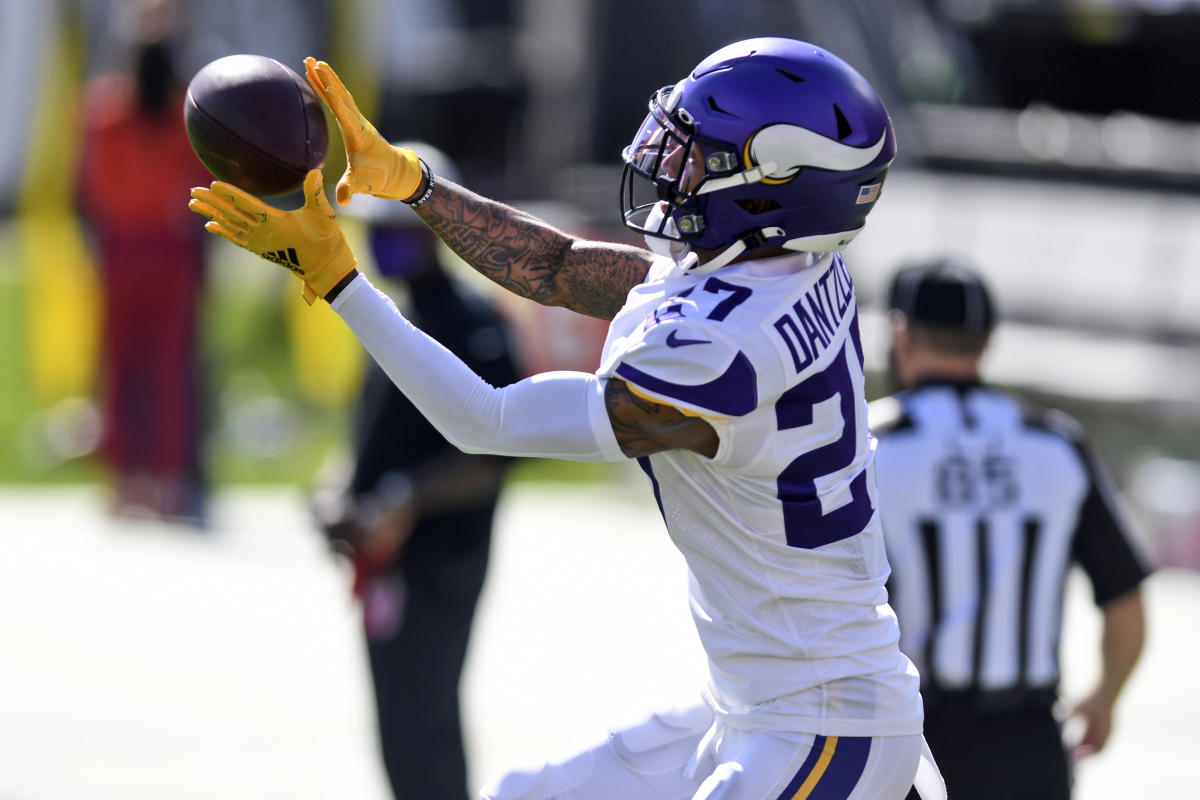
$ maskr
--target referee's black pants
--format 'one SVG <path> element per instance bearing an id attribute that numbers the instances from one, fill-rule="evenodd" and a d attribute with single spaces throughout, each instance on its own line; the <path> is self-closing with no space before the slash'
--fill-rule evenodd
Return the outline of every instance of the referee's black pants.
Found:
<path id="1" fill-rule="evenodd" d="M 401 625 L 389 635 L 368 634 L 368 653 L 373 677 L 381 748 L 385 766 L 396 800 L 466 800 L 471 796 L 460 717 L 459 686 L 475 609 L 484 581 L 490 549 L 491 508 L 469 523 L 415 531 L 398 565 L 405 589 Z"/>
<path id="2" fill-rule="evenodd" d="M 967 703 L 927 704 L 924 734 L 945 781 L 950 800 L 1068 800 L 1071 792 L 1071 773 L 1069 755 L 1063 742 L 1060 726 L 1049 706 L 982 711 Z M 909 800 L 917 800 L 916 790 L 909 793 Z"/>

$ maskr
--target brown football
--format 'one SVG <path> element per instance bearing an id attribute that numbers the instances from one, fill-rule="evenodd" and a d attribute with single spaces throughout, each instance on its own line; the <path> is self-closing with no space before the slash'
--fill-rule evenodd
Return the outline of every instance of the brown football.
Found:
<path id="1" fill-rule="evenodd" d="M 328 145 L 328 130 L 321 101 L 302 77 L 279 61 L 259 55 L 239 54 L 219 58 L 199 70 L 189 84 L 184 103 L 184 120 L 191 145 L 204 166 L 216 177 L 257 196 L 279 195 L 299 189 L 307 172 L 323 165 Z"/>

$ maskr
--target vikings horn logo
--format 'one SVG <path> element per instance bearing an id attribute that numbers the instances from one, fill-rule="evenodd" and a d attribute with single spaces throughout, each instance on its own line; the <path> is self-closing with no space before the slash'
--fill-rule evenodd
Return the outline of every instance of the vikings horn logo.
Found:
<path id="1" fill-rule="evenodd" d="M 887 134 L 885 129 L 873 145 L 860 148 L 847 145 L 803 127 L 789 124 L 774 124 L 762 129 L 747 142 L 745 159 L 748 164 L 771 165 L 775 167 L 762 178 L 764 183 L 784 184 L 793 178 L 805 167 L 834 171 L 852 171 L 864 168 L 875 160 L 884 148 Z"/>

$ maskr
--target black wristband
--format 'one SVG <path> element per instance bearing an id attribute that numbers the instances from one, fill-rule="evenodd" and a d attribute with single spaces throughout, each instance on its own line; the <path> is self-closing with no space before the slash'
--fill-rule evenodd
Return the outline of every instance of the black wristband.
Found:
<path id="1" fill-rule="evenodd" d="M 332 303 L 337 297 L 359 274 L 357 269 L 353 269 L 336 283 L 324 297 L 327 303 Z"/>
<path id="2" fill-rule="evenodd" d="M 434 179 L 433 174 L 424 160 L 419 158 L 423 174 L 426 181 L 426 188 L 422 195 L 417 199 L 412 201 L 405 201 L 411 208 L 416 208 L 422 205 L 431 196 L 434 186 Z"/>

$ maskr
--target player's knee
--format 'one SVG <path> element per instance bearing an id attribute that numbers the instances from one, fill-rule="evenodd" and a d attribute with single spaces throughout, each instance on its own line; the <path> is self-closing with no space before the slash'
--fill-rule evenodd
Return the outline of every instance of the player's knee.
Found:
<path id="1" fill-rule="evenodd" d="M 644 775 L 655 775 L 681 770 L 695 754 L 698 743 L 712 724 L 714 715 L 707 706 L 700 705 L 666 712 L 656 712 L 640 724 L 614 732 L 610 737 L 610 747 L 618 759 L 628 771 Z"/>
<path id="2" fill-rule="evenodd" d="M 742 778 L 743 767 L 739 764 L 727 762 L 718 765 L 702 784 L 692 800 L 724 800 L 735 797 Z"/>
<path id="3" fill-rule="evenodd" d="M 589 750 L 560 763 L 544 763 L 537 767 L 512 770 L 481 791 L 479 800 L 568 800 L 575 796 L 575 790 L 587 781 L 593 770 L 593 755 Z"/>
<path id="4" fill-rule="evenodd" d="M 479 800 L 571 800 L 584 795 L 595 796 L 597 786 L 625 786 L 633 775 L 641 776 L 634 782 L 654 781 L 655 777 L 681 773 L 696 752 L 698 743 L 713 722 L 713 714 L 705 705 L 656 713 L 636 724 L 610 733 L 607 741 L 561 762 L 548 762 L 533 768 L 513 770 L 482 791 Z"/>
<path id="5" fill-rule="evenodd" d="M 526 770 L 513 770 L 503 775 L 498 780 L 482 789 L 478 800 L 544 800 L 554 796 L 545 784 L 544 765 L 542 769 Z"/>

